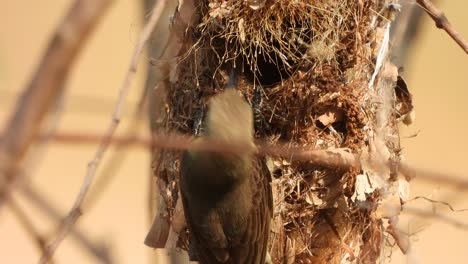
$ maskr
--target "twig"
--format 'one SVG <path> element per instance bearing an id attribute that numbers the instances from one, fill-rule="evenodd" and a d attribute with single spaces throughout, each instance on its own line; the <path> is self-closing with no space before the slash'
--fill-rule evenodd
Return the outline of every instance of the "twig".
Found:
<path id="1" fill-rule="evenodd" d="M 0 144 L 0 164 L 8 178 L 13 178 L 29 147 L 36 139 L 43 119 L 64 88 L 67 76 L 77 56 L 86 42 L 88 38 L 112 0 L 76 0 L 59 26 L 56 31 L 41 62 L 27 87 L 24 89 L 23 94 L 17 101 L 14 113 L 11 117 L 5 128 L 4 137 Z"/>
<path id="2" fill-rule="evenodd" d="M 415 43 L 414 41 L 418 35 L 421 31 L 420 28 L 422 24 L 422 19 L 424 12 L 419 6 L 412 4 L 403 7 L 397 17 L 391 28 L 391 40 L 392 46 L 391 51 L 392 62 L 398 67 L 406 65 L 406 62 L 409 58 L 410 51 Z"/>
<path id="3" fill-rule="evenodd" d="M 131 142 L 127 144 L 119 144 L 108 159 L 105 164 L 98 176 L 94 185 L 94 187 L 90 192 L 86 201 L 86 206 L 87 210 L 91 210 L 93 206 L 95 206 L 97 201 L 103 193 L 103 191 L 111 182 L 119 169 L 124 163 L 128 155 L 128 151 L 125 151 Z M 138 132 L 138 130 L 141 126 L 142 121 L 141 119 L 143 112 L 140 104 L 135 112 L 134 119 L 131 121 L 125 134 L 127 138 L 134 138 Z"/>
<path id="4" fill-rule="evenodd" d="M 11 189 L 14 189 L 16 184 L 21 181 L 27 181 L 28 179 L 26 174 L 22 168 L 26 168 L 30 171 L 34 171 L 35 165 L 39 163 L 38 159 L 43 156 L 42 153 L 45 149 L 45 147 L 49 142 L 50 136 L 54 134 L 58 126 L 59 122 L 63 109 L 63 104 L 64 98 L 62 91 L 51 108 L 50 112 L 47 118 L 48 120 L 44 122 L 44 124 L 41 129 L 43 131 L 40 137 L 38 142 L 35 147 L 29 154 L 27 160 L 23 162 L 28 164 L 23 164 L 21 169 L 16 169 L 14 175 L 10 175 L 10 178 L 6 180 L 4 184 L 0 184 L 0 209 L 7 200 L 8 200 Z M 2 173 L 6 174 L 5 171 L 0 171 L 0 177 Z"/>
<path id="5" fill-rule="evenodd" d="M 455 30 L 455 29 L 448 20 L 444 13 L 438 9 L 428 0 L 415 0 L 428 14 L 434 21 L 437 27 L 446 31 L 455 42 L 464 50 L 467 55 L 468 53 L 468 43 L 459 32 Z"/>
<path id="6" fill-rule="evenodd" d="M 151 139 L 139 137 L 114 137 L 107 142 L 117 145 L 135 145 L 147 148 L 160 148 L 178 150 L 190 150 L 205 151 L 232 154 L 245 152 L 248 146 L 233 142 L 215 141 L 202 142 L 196 145 L 191 144 L 192 137 L 182 135 L 174 133 L 170 135 L 155 134 Z M 263 142 L 257 142 L 258 150 L 258 155 L 280 156 L 300 161 L 307 161 L 316 164 L 325 166 L 347 168 L 352 167 L 359 168 L 360 164 L 359 157 L 351 153 L 341 149 L 329 150 L 320 150 L 308 149 L 301 147 L 292 147 L 288 144 L 282 144 L 278 143 L 274 145 Z M 464 177 L 451 175 L 450 173 L 442 172 L 438 172 L 433 170 L 418 168 L 406 162 L 391 165 L 398 166 L 398 170 L 410 180 L 417 176 L 424 180 L 431 181 L 452 186 L 457 189 L 462 190 L 468 189 L 468 181 Z M 106 139 L 102 135 L 87 134 L 59 133 L 51 136 L 51 142 L 66 144 L 96 144 Z M 382 166 L 391 166 L 384 162 L 375 160 L 370 162 Z"/>
<path id="7" fill-rule="evenodd" d="M 411 214 L 423 217 L 426 217 L 431 218 L 445 222 L 458 228 L 463 229 L 468 231 L 468 223 L 460 221 L 456 219 L 449 217 L 445 215 L 439 214 L 432 211 L 430 211 L 419 209 L 414 207 L 404 206 L 402 212 Z"/>
<path id="8" fill-rule="evenodd" d="M 196 145 L 191 144 L 192 137 L 176 134 L 167 135 L 161 134 L 153 135 L 152 139 L 137 137 L 115 137 L 108 139 L 104 136 L 91 134 L 57 133 L 51 136 L 51 142 L 66 144 L 95 144 L 104 140 L 116 145 L 135 145 L 147 148 L 160 148 L 178 150 L 191 150 L 204 151 L 233 154 L 242 153 L 246 150 L 246 146 L 238 143 L 211 140 L 205 143 L 200 143 Z M 277 144 L 273 145 L 262 142 L 257 142 L 259 155 L 280 156 L 289 158 L 292 160 L 307 161 L 326 166 L 334 166 L 346 168 L 351 167 L 360 167 L 358 157 L 353 154 L 340 149 L 334 150 L 320 150 L 308 149 L 300 147 L 292 147 L 287 144 Z M 464 180 L 461 176 L 455 177 L 448 173 L 414 167 L 405 161 L 398 164 L 398 170 L 406 176 L 410 180 L 417 175 L 426 180 L 452 185 L 456 188 L 461 190 L 468 189 L 468 181 Z"/>
<path id="9" fill-rule="evenodd" d="M 321 150 L 307 149 L 300 147 L 293 147 L 288 144 L 277 144 L 273 145 L 262 142 L 257 143 L 258 149 L 257 151 L 259 155 L 278 156 L 286 157 L 292 160 L 308 161 L 315 164 L 339 168 L 360 167 L 359 162 L 354 155 L 341 149 L 327 150 Z M 225 153 L 244 153 L 249 148 L 241 143 L 219 141 L 215 140 L 202 144 L 193 145 L 191 137 L 171 135 L 167 136 L 163 135 L 155 135 L 151 143 L 152 147 L 165 148 L 170 148 L 178 150 L 192 150 Z"/>
<path id="10" fill-rule="evenodd" d="M 23 227 L 23 228 L 30 237 L 33 240 L 37 247 L 42 253 L 46 252 L 46 239 L 41 235 L 39 233 L 32 222 L 31 222 L 29 217 L 26 214 L 20 207 L 16 202 L 14 199 L 10 198 L 8 205 L 8 206 L 17 218 L 19 222 Z"/>
<path id="11" fill-rule="evenodd" d="M 425 169 L 415 167 L 405 162 L 399 163 L 399 171 L 406 176 L 409 181 L 417 176 L 425 180 L 450 185 L 459 190 L 464 190 L 468 189 L 468 182 L 465 177 L 459 176 L 452 176 L 448 173 Z"/>
<path id="12" fill-rule="evenodd" d="M 21 184 L 18 189 L 24 197 L 25 197 L 45 214 L 54 221 L 58 223 L 61 223 L 63 219 L 63 214 L 48 201 L 31 186 L 28 184 Z M 101 245 L 97 245 L 89 239 L 86 235 L 82 233 L 74 227 L 71 231 L 71 235 L 86 251 L 90 253 L 95 257 L 102 263 L 110 264 L 113 263 L 111 256 L 107 247 Z"/>
<path id="13" fill-rule="evenodd" d="M 81 206 L 92 182 L 98 166 L 108 147 L 111 139 L 120 121 L 125 101 L 126 96 L 128 93 L 131 83 L 136 72 L 138 62 L 145 45 L 151 34 L 162 12 L 166 2 L 166 0 L 160 0 L 155 3 L 150 19 L 143 29 L 131 60 L 129 69 L 127 75 L 119 93 L 119 97 L 116 105 L 114 114 L 110 125 L 109 126 L 105 137 L 98 148 L 93 159 L 89 162 L 87 172 L 79 193 L 72 208 L 64 222 L 63 228 L 59 232 L 55 240 L 49 245 L 47 254 L 43 254 L 38 263 L 46 263 L 70 231 L 72 227 L 78 219 L 81 214 Z"/>
<path id="14" fill-rule="evenodd" d="M 468 209 L 454 209 L 454 208 L 450 203 L 442 201 L 431 199 L 427 197 L 421 196 L 417 196 L 412 199 L 406 201 L 406 203 L 410 202 L 415 200 L 422 199 L 428 202 L 435 204 L 440 204 L 444 205 L 450 209 L 450 211 L 455 212 L 463 212 L 468 211 Z"/>
<path id="15" fill-rule="evenodd" d="M 58 143 L 69 144 L 95 144 L 104 141 L 117 145 L 136 145 L 147 148 L 160 148 L 178 150 L 190 150 L 214 152 L 230 154 L 244 153 L 250 146 L 246 146 L 241 143 L 210 140 L 209 142 L 192 145 L 192 137 L 187 136 L 174 133 L 169 135 L 161 134 L 155 134 L 151 139 L 139 137 L 116 137 L 110 138 L 107 136 L 92 134 L 59 133 L 52 136 L 51 141 Z M 359 162 L 355 155 L 342 149 L 326 150 L 307 149 L 302 147 L 293 147 L 288 144 L 276 144 L 274 145 L 262 142 L 257 142 L 257 151 L 259 155 L 279 156 L 286 157 L 292 160 L 308 161 L 320 165 L 339 168 L 360 167 Z"/>
<path id="16" fill-rule="evenodd" d="M 6 203 L 9 201 L 10 195 L 13 189 L 20 184 L 25 181 L 25 174 L 21 171 L 18 170 L 16 173 L 16 177 L 15 178 L 5 182 L 0 182 L 0 208 Z M 2 173 L 4 173 L 5 172 L 0 169 L 0 179 L 1 181 L 3 177 Z"/>

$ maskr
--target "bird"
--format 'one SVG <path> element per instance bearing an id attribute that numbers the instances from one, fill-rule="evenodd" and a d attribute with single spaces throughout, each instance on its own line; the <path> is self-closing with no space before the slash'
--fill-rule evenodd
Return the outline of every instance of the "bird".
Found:
<path id="1" fill-rule="evenodd" d="M 190 150 L 182 154 L 180 165 L 180 190 L 187 226 L 191 235 L 190 248 L 194 250 L 190 260 L 195 260 L 202 264 L 265 264 L 267 253 L 267 247 L 270 230 L 270 223 L 273 212 L 273 203 L 271 185 L 271 175 L 264 159 L 255 155 L 253 114 L 250 106 L 240 95 L 236 89 L 226 89 L 219 94 L 212 97 L 208 104 L 208 111 L 203 125 L 204 131 L 201 136 L 194 140 L 194 145 L 213 140 L 245 145 L 245 153 L 219 153 Z"/>

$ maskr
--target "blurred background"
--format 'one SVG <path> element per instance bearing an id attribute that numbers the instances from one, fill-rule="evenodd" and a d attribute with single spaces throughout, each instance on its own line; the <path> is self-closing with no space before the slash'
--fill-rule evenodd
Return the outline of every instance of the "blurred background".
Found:
<path id="1" fill-rule="evenodd" d="M 422 167 L 468 177 L 468 142 L 466 138 L 468 132 L 468 57 L 447 34 L 436 28 L 432 20 L 425 16 L 421 30 L 404 70 L 404 75 L 415 102 L 416 118 L 413 125 L 400 129 L 404 155 L 409 162 Z M 63 132 L 103 134 L 109 123 L 119 88 L 122 84 L 141 25 L 141 7 L 134 0 L 119 0 L 110 8 L 78 59 L 72 70 L 62 104 L 63 109 L 57 131 Z M 148 184 L 150 157 L 146 149 L 134 147 L 125 148 L 126 159 L 121 161 L 115 176 L 106 188 L 89 193 L 91 201 L 84 209 L 84 214 L 78 222 L 78 227 L 96 241 L 102 242 L 108 246 L 118 263 L 147 263 L 154 252 L 143 244 L 148 228 Z M 0 111 L 0 127 L 4 126 L 17 97 L 28 82 L 45 48 L 52 33 L 72 1 L 67 0 L 17 1 L 3 1 L 0 10 Z M 93 157 L 96 145 L 67 145 L 52 143 L 45 148 L 38 149 L 28 162 L 26 170 L 31 176 L 32 185 L 63 213 L 67 212 L 72 205 L 85 173 L 87 163 Z M 402 229 L 414 234 L 412 238 L 413 253 L 410 258 L 403 256 L 397 248 L 393 252 L 391 263 L 468 263 L 468 232 L 439 221 L 405 215 L 400 224 Z M 4 207 L 0 212 L 0 257 L 2 263 L 34 263 L 39 259 L 38 251 L 11 211 Z M 411 197 L 423 195 L 432 199 L 450 202 L 455 209 L 468 208 L 468 194 L 460 192 L 449 187 L 416 179 L 411 184 Z M 468 38 L 468 1 L 439 1 L 438 5 L 461 34 Z M 123 120 L 118 133 L 126 131 L 144 85 L 145 65 L 150 58 L 145 56 L 138 70 L 138 74 L 126 103 Z M 95 263 L 95 259 L 84 253 L 73 239 L 68 236 L 55 255 L 56 263 Z M 53 235 L 57 224 L 49 220 L 42 211 L 32 207 L 19 193 L 13 193 L 14 197 L 33 220 L 42 234 Z M 468 223 L 468 212 L 452 212 L 439 204 L 436 211 Z M 411 203 L 419 208 L 431 209 L 432 205 L 420 200 Z M 139 129 L 141 135 L 148 135 L 144 122 Z M 409 1 L 403 1 L 404 6 L 414 4 Z M 103 160 L 101 168 L 105 167 L 107 158 Z M 161 18 L 168 21 L 169 17 L 165 15 Z M 111 156 L 114 148 L 106 155 Z"/>

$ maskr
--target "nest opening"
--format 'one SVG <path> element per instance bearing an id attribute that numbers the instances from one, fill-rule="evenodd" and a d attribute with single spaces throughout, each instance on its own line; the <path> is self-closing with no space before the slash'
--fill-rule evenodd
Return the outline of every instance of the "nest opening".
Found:
<path id="1" fill-rule="evenodd" d="M 248 65 L 243 64 L 244 72 L 244 76 L 246 77 L 246 81 L 251 84 L 259 84 L 263 87 L 269 87 L 274 86 L 282 81 L 289 79 L 291 75 L 290 71 L 289 71 L 284 67 L 280 67 L 274 62 L 268 61 L 264 58 L 257 60 L 257 65 L 258 69 L 255 71 L 250 70 Z"/>
<path id="2" fill-rule="evenodd" d="M 213 1 L 202 9 L 203 16 L 198 29 L 200 36 L 207 36 L 207 38 L 201 38 L 196 45 L 200 48 L 210 47 L 217 55 L 220 65 L 229 65 L 235 68 L 241 67 L 247 82 L 264 86 L 273 86 L 288 79 L 296 70 L 298 65 L 302 62 L 314 40 L 314 22 L 318 17 L 310 14 L 315 7 L 305 6 L 301 3 L 291 3 L 287 1 L 270 1 L 262 8 L 258 10 L 253 10 L 242 1 L 227 0 L 229 1 L 217 2 Z"/>

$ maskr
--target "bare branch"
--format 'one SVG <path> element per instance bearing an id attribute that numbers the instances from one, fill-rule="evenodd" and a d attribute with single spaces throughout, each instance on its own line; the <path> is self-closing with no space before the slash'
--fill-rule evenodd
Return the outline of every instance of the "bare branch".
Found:
<path id="1" fill-rule="evenodd" d="M 64 224 L 55 240 L 49 245 L 47 254 L 43 254 L 38 263 L 46 263 L 52 256 L 55 251 L 60 244 L 71 230 L 73 226 L 81 214 L 81 206 L 84 200 L 95 175 L 97 168 L 109 145 L 111 139 L 119 124 L 123 109 L 126 96 L 127 96 L 131 83 L 136 72 L 138 62 L 145 45 L 151 34 L 161 14 L 167 0 L 160 0 L 155 5 L 152 12 L 153 12 L 148 22 L 143 29 L 131 60 L 129 69 L 123 85 L 120 90 L 119 96 L 111 123 L 108 128 L 106 135 L 97 150 L 93 159 L 89 162 L 87 172 L 79 193 L 72 208 L 64 222 Z"/>
<path id="2" fill-rule="evenodd" d="M 444 184 L 450 185 L 459 190 L 464 190 L 468 189 L 468 181 L 464 180 L 467 177 L 458 176 L 454 176 L 449 173 L 444 172 L 440 172 L 433 170 L 417 168 L 407 163 L 403 162 L 399 164 L 399 171 L 406 176 L 408 180 L 410 180 L 416 177 L 420 177 L 425 180 L 439 183 Z"/>
<path id="3" fill-rule="evenodd" d="M 437 27 L 446 31 L 455 42 L 464 50 L 467 55 L 468 53 L 468 43 L 458 31 L 456 31 L 443 12 L 438 9 L 428 0 L 415 0 L 431 17 L 434 21 Z"/>
<path id="4" fill-rule="evenodd" d="M 179 150 L 192 150 L 213 152 L 233 154 L 238 153 L 244 153 L 248 147 L 241 143 L 229 142 L 214 140 L 204 143 L 192 145 L 192 137 L 176 134 L 167 135 L 163 134 L 156 134 L 150 139 L 138 137 L 114 137 L 110 140 L 108 136 L 89 134 L 60 133 L 52 136 L 51 141 L 59 143 L 74 144 L 95 144 L 99 142 L 106 141 L 110 144 L 121 145 L 137 145 L 149 148 L 161 148 Z M 332 167 L 342 167 L 346 168 L 353 167 L 360 167 L 359 162 L 355 155 L 342 149 L 326 150 L 321 150 L 309 149 L 301 147 L 294 147 L 288 144 L 276 144 L 274 145 L 262 142 L 257 142 L 257 151 L 259 155 L 280 156 L 286 157 L 292 160 L 308 161 L 320 165 Z"/>
<path id="5" fill-rule="evenodd" d="M 360 168 L 360 157 L 343 149 L 325 150 L 308 149 L 303 147 L 293 147 L 288 144 L 284 144 L 278 143 L 273 145 L 265 142 L 257 142 L 257 151 L 258 155 L 280 156 L 288 158 L 292 160 L 305 161 L 312 163 L 329 167 L 336 167 L 347 168 L 351 167 Z M 195 145 L 191 144 L 192 137 L 182 135 L 173 133 L 172 135 L 155 134 L 151 139 L 131 136 L 129 137 L 114 137 L 111 139 L 107 139 L 109 144 L 122 145 L 135 145 L 147 148 L 160 148 L 178 150 L 191 150 L 204 151 L 233 154 L 245 152 L 248 147 L 238 143 L 212 140 Z M 468 183 L 463 176 L 455 176 L 449 173 L 432 170 L 428 169 L 418 168 L 406 162 L 401 162 L 398 164 L 389 164 L 383 161 L 380 161 L 375 158 L 371 163 L 380 166 L 398 166 L 398 170 L 410 180 L 417 176 L 424 180 L 452 186 L 457 189 L 462 190 L 468 189 Z M 65 144 L 95 144 L 104 140 L 106 137 L 101 135 L 89 134 L 58 133 L 51 136 L 50 141 Z"/>
<path id="6" fill-rule="evenodd" d="M 32 203 L 37 207 L 50 218 L 54 221 L 58 223 L 62 223 L 63 218 L 63 214 L 48 201 L 31 186 L 28 184 L 21 184 L 18 188 L 22 195 L 28 199 Z M 103 245 L 97 245 L 93 242 L 84 234 L 80 232 L 76 227 L 71 230 L 71 235 L 86 251 L 90 253 L 95 257 L 102 263 L 110 264 L 113 263 L 111 256 L 108 249 Z"/>
<path id="7" fill-rule="evenodd" d="M 468 211 L 468 209 L 455 209 L 450 203 L 442 201 L 431 199 L 427 197 L 421 196 L 417 196 L 410 200 L 407 200 L 406 203 L 416 200 L 421 199 L 434 204 L 439 204 L 444 205 L 450 209 L 450 211 L 455 212 L 463 212 Z"/>
<path id="8" fill-rule="evenodd" d="M 390 51 L 391 53 L 392 61 L 395 65 L 399 67 L 405 65 L 410 53 L 411 48 L 414 46 L 416 37 L 421 33 L 420 28 L 422 24 L 422 20 L 424 12 L 420 7 L 414 4 L 410 4 L 412 5 L 403 6 L 401 10 L 391 28 L 391 39 L 392 47 Z"/>
<path id="9" fill-rule="evenodd" d="M 100 197 L 103 193 L 103 190 L 107 188 L 110 183 L 128 156 L 127 148 L 131 142 L 127 144 L 120 144 L 115 148 L 113 153 L 111 154 L 98 176 L 93 189 L 90 192 L 86 201 L 85 205 L 88 210 L 95 206 Z M 138 106 L 134 116 L 130 123 L 126 132 L 125 133 L 125 138 L 135 138 L 141 125 L 142 121 L 141 117 L 142 113 L 142 109 Z"/>
<path id="10" fill-rule="evenodd" d="M 425 210 L 413 207 L 405 206 L 404 205 L 402 212 L 411 214 L 423 217 L 430 218 L 444 222 L 445 222 L 457 228 L 463 229 L 468 231 L 468 223 L 464 222 L 458 220 L 445 215 L 439 214 L 432 211 Z"/>

